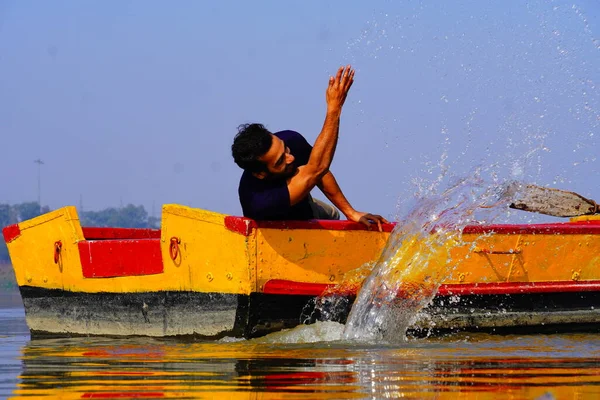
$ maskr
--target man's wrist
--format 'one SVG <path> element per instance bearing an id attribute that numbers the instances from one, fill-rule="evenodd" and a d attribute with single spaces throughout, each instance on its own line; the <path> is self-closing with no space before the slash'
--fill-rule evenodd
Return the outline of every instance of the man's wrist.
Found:
<path id="1" fill-rule="evenodd" d="M 333 106 L 329 105 L 327 107 L 327 116 L 338 117 L 341 115 L 342 108 L 341 104 L 340 106 L 334 105 Z"/>
<path id="2" fill-rule="evenodd" d="M 346 217 L 349 220 L 354 221 L 358 218 L 357 217 L 358 212 L 352 208 L 349 210 L 340 210 Z"/>

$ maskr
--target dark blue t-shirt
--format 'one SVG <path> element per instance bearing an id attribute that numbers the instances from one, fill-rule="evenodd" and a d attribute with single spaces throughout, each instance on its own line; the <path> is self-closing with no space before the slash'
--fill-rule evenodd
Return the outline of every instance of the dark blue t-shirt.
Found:
<path id="1" fill-rule="evenodd" d="M 256 220 L 307 220 L 313 218 L 312 210 L 307 197 L 293 206 L 290 203 L 290 197 L 286 179 L 273 181 L 257 178 L 245 170 L 240 180 L 238 192 L 244 216 Z M 312 147 L 300 133 L 289 130 L 284 130 L 273 134 L 281 139 L 290 150 L 295 159 L 294 163 L 298 167 L 307 164 L 311 153 Z"/>

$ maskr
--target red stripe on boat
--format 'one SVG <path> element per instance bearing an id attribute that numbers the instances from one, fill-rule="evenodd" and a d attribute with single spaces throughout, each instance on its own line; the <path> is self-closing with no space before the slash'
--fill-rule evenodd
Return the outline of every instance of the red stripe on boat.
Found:
<path id="1" fill-rule="evenodd" d="M 361 223 L 339 220 L 311 220 L 307 221 L 260 221 L 256 223 L 259 228 L 291 230 L 292 229 L 320 229 L 342 231 L 346 231 L 350 230 L 355 231 L 378 231 L 377 225 L 372 225 L 370 228 Z M 382 232 L 391 232 L 394 228 L 396 223 L 390 223 L 388 224 L 382 224 Z"/>
<path id="2" fill-rule="evenodd" d="M 467 284 L 441 285 L 436 294 L 443 296 L 476 294 L 479 295 L 504 294 L 523 294 L 542 293 L 575 292 L 600 291 L 600 281 L 597 280 L 593 281 L 562 281 L 540 282 L 515 282 L 493 283 Z"/>
<path id="3" fill-rule="evenodd" d="M 18 224 L 12 224 L 14 225 L 10 225 L 3 228 L 3 234 L 5 242 L 8 243 L 12 241 L 17 238 L 20 234 L 21 232 L 19 227 Z"/>
<path id="4" fill-rule="evenodd" d="M 485 234 L 489 233 L 504 234 L 600 234 L 600 224 L 595 221 L 582 221 L 580 222 L 570 222 L 562 223 L 519 225 L 491 225 L 467 226 L 463 229 L 463 233 L 468 234 Z"/>
<path id="5" fill-rule="evenodd" d="M 86 278 L 102 278 L 132 276 L 158 274 L 163 272 L 163 267 L 160 243 L 160 239 L 133 239 L 131 240 L 116 240 L 82 241 L 78 243 L 83 275 Z"/>
<path id="6" fill-rule="evenodd" d="M 334 287 L 335 285 L 330 284 L 312 283 L 299 282 L 273 279 L 266 282 L 263 288 L 263 293 L 268 294 L 298 295 L 319 296 L 327 289 Z"/>
<path id="7" fill-rule="evenodd" d="M 477 225 L 467 226 L 463 229 L 463 233 L 468 234 L 487 234 L 491 233 L 504 234 L 600 234 L 600 221 L 592 220 L 594 221 L 584 221 L 557 223 L 539 224 L 511 224 L 489 225 Z M 356 230 L 363 231 L 369 230 L 369 228 L 362 224 L 354 222 L 342 220 L 320 220 L 298 221 L 256 221 L 248 218 L 235 216 L 227 216 L 225 219 L 225 226 L 230 230 L 241 234 L 245 236 L 249 236 L 254 228 L 259 228 L 289 230 L 298 229 L 320 229 L 342 231 Z M 397 223 L 382 224 L 382 230 L 385 232 L 392 232 Z M 372 226 L 370 230 L 374 232 L 377 228 Z"/>
<path id="8" fill-rule="evenodd" d="M 118 239 L 160 239 L 161 233 L 160 229 L 134 228 L 123 228 L 101 227 L 83 227 L 82 230 L 86 240 Z"/>
<path id="9" fill-rule="evenodd" d="M 249 236 L 252 232 L 252 230 L 256 228 L 257 225 L 255 221 L 251 219 L 243 217 L 229 216 L 224 217 L 224 224 L 227 229 L 233 232 L 238 233 L 244 236 Z"/>
<path id="10" fill-rule="evenodd" d="M 298 229 L 303 229 L 346 230 L 358 230 L 365 231 L 370 229 L 362 224 L 349 221 L 331 220 L 286 221 L 256 221 L 248 218 L 236 216 L 226 216 L 224 222 L 227 229 L 234 232 L 239 233 L 245 236 L 249 236 L 254 228 L 258 228 L 287 230 Z M 391 232 L 395 226 L 394 222 L 389 224 L 382 224 L 382 230 L 385 232 Z M 374 226 L 370 230 L 376 231 L 378 227 Z"/>
<path id="11" fill-rule="evenodd" d="M 472 284 L 453 284 L 441 285 L 437 292 L 437 296 L 468 295 L 518 294 L 574 292 L 600 291 L 600 280 L 586 281 L 525 282 L 486 283 Z M 335 285 L 331 284 L 309 283 L 299 282 L 284 280 L 268 280 L 262 289 L 265 294 L 294 295 L 319 296 L 328 289 L 332 289 L 332 293 L 347 296 L 356 296 L 356 291 L 348 292 L 345 288 L 340 292 L 336 292 Z M 402 290 L 400 290 L 398 295 L 402 297 Z"/>

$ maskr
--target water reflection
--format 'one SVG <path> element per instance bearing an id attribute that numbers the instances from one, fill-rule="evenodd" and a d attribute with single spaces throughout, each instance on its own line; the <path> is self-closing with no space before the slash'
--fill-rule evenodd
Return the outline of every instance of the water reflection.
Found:
<path id="1" fill-rule="evenodd" d="M 341 341 L 291 344 L 280 341 L 253 341 L 206 343 L 186 343 L 142 338 L 130 339 L 86 338 L 29 341 L 22 349 L 22 370 L 13 398 L 37 397 L 84 398 L 209 398 L 215 397 L 264 399 L 275 398 L 466 398 L 495 398 L 499 396 L 515 398 L 596 398 L 600 393 L 600 342 L 597 335 L 569 335 L 510 337 L 477 336 L 409 341 L 401 346 L 359 345 Z"/>

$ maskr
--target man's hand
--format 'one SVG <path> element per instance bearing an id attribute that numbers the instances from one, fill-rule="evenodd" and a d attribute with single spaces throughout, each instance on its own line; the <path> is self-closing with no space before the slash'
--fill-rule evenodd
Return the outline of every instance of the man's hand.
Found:
<path id="1" fill-rule="evenodd" d="M 377 225 L 379 232 L 383 232 L 382 225 L 384 223 L 390 223 L 386 219 L 381 216 L 376 214 L 356 212 L 351 215 L 347 216 L 350 221 L 361 223 L 365 225 L 370 229 L 372 225 Z"/>
<path id="2" fill-rule="evenodd" d="M 354 71 L 349 64 L 347 67 L 340 67 L 335 78 L 330 76 L 328 87 L 326 91 L 326 99 L 328 108 L 328 112 L 339 112 L 343 106 L 349 90 L 353 83 L 355 71 Z"/>

